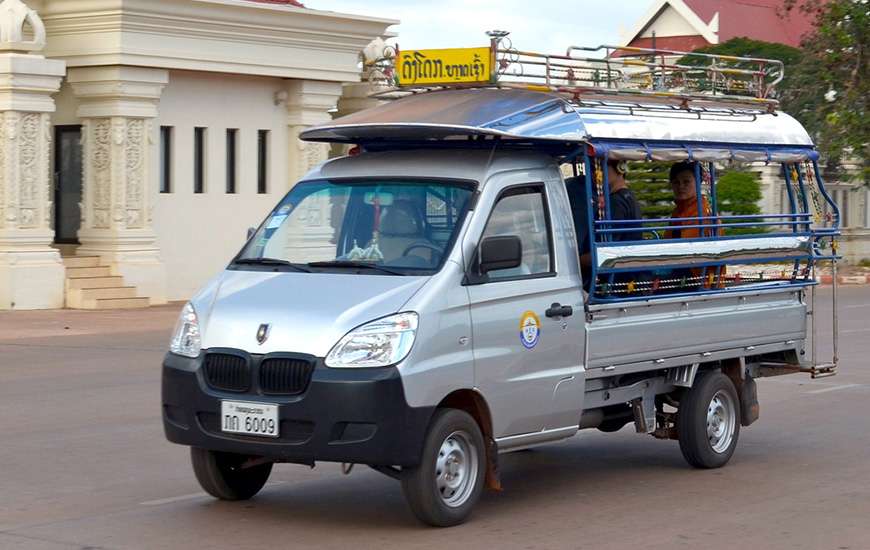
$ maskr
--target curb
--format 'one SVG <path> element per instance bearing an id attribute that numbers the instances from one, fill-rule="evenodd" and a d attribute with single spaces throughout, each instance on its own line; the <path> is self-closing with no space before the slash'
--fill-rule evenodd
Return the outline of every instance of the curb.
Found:
<path id="1" fill-rule="evenodd" d="M 838 284 L 843 285 L 857 285 L 870 284 L 870 275 L 855 275 L 853 276 L 838 276 Z M 829 285 L 833 283 L 833 275 L 820 275 L 819 282 L 824 285 Z"/>

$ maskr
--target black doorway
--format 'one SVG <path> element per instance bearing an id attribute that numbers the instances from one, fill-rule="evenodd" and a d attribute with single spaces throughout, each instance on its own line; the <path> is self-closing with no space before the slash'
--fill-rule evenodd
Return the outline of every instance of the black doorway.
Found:
<path id="1" fill-rule="evenodd" d="M 82 199 L 82 159 L 81 126 L 77 125 L 55 126 L 54 201 L 55 242 L 61 244 L 78 244 L 77 236 L 81 221 L 81 214 L 80 203 Z"/>

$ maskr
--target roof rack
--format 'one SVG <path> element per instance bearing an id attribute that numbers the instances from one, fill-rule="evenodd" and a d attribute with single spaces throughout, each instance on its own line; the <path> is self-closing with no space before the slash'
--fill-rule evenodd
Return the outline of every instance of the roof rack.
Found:
<path id="1" fill-rule="evenodd" d="M 366 61 L 370 81 L 381 88 L 372 95 L 386 100 L 431 90 L 476 87 L 511 87 L 556 93 L 578 106 L 622 108 L 647 111 L 688 111 L 698 114 L 725 116 L 752 116 L 775 112 L 780 103 L 775 99 L 777 86 L 784 77 L 784 64 L 778 60 L 606 45 L 591 47 L 570 46 L 564 55 L 546 54 L 519 50 L 513 47 L 506 31 L 490 31 L 490 48 L 403 51 L 388 46 L 379 58 Z"/>

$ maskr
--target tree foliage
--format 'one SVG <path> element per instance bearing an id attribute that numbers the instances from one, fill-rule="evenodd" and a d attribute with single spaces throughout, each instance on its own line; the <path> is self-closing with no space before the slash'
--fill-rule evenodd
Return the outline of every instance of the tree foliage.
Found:
<path id="1" fill-rule="evenodd" d="M 641 207 L 643 218 L 665 218 L 670 217 L 675 205 L 672 189 L 668 178 L 671 162 L 637 162 L 629 164 L 627 180 Z M 761 214 L 758 204 L 762 197 L 760 181 L 757 174 L 738 167 L 719 171 L 717 175 L 716 191 L 717 195 L 717 207 L 720 214 L 745 215 Z M 763 230 L 759 228 L 749 227 L 747 228 L 728 230 L 728 234 L 749 233 L 756 233 Z"/>
<path id="2" fill-rule="evenodd" d="M 802 50 L 787 45 L 756 40 L 744 37 L 736 37 L 720 44 L 713 45 L 695 50 L 696 53 L 700 53 L 769 59 L 776 59 L 782 61 L 785 69 L 785 75 L 783 81 L 776 86 L 779 91 L 786 90 L 790 88 L 794 68 L 802 58 Z M 705 65 L 709 62 L 700 58 L 687 57 L 680 59 L 680 64 L 689 65 Z M 743 64 L 734 62 L 734 67 L 756 70 L 757 66 L 753 63 Z M 771 77 L 768 82 L 772 81 Z"/>
<path id="3" fill-rule="evenodd" d="M 815 30 L 801 42 L 804 55 L 795 67 L 791 85 L 783 99 L 787 110 L 796 116 L 814 136 L 821 151 L 831 161 L 836 162 L 852 156 L 857 159 L 861 168 L 857 176 L 861 181 L 870 182 L 870 2 L 866 0 L 786 0 L 786 10 L 800 10 L 815 16 Z"/>
<path id="4" fill-rule="evenodd" d="M 673 209 L 673 196 L 668 177 L 671 163 L 663 162 L 638 162 L 629 164 L 629 170 L 626 178 L 641 207 L 643 218 L 664 218 L 670 216 Z"/>
<path id="5" fill-rule="evenodd" d="M 718 177 L 716 186 L 717 206 L 720 214 L 741 215 L 754 215 L 762 213 L 757 203 L 761 200 L 762 196 L 759 178 L 755 173 L 739 169 L 734 169 L 721 172 Z M 731 228 L 726 229 L 726 234 L 732 235 L 737 234 L 747 234 L 764 232 L 766 228 L 760 227 L 749 226 L 745 227 Z M 728 222 L 744 222 L 749 220 L 731 219 Z"/>
<path id="6" fill-rule="evenodd" d="M 730 170 L 720 173 L 717 182 L 717 196 L 718 210 L 722 213 L 737 215 L 753 215 L 761 213 L 758 203 L 762 197 L 759 178 L 753 172 L 738 170 Z"/>

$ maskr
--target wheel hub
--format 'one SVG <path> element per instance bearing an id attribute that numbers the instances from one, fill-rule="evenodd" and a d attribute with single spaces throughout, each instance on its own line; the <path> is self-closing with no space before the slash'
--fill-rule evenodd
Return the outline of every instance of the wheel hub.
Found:
<path id="1" fill-rule="evenodd" d="M 723 391 L 719 391 L 713 397 L 708 406 L 706 428 L 709 443 L 713 451 L 719 453 L 723 453 L 730 447 L 734 434 L 736 426 L 736 409 L 735 404 L 729 395 Z"/>
<path id="2" fill-rule="evenodd" d="M 477 455 L 469 435 L 460 431 L 451 434 L 444 440 L 439 450 L 435 470 L 435 478 L 436 486 L 445 504 L 452 507 L 460 506 L 466 501 L 473 491 L 477 476 Z"/>

